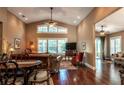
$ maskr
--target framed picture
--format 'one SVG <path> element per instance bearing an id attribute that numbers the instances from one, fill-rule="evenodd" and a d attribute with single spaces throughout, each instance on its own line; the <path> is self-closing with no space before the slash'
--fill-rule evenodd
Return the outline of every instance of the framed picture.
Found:
<path id="1" fill-rule="evenodd" d="M 15 49 L 19 49 L 21 44 L 21 40 L 19 38 L 15 38 L 14 43 L 14 45 Z"/>
<path id="2" fill-rule="evenodd" d="M 82 42 L 81 44 L 82 48 L 82 50 L 86 50 L 86 42 Z"/>

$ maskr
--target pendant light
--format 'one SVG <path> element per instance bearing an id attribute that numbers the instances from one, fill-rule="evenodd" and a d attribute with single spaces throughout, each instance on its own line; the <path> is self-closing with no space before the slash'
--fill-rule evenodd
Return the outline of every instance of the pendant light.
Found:
<path id="1" fill-rule="evenodd" d="M 105 35 L 105 33 L 103 29 L 104 26 L 102 24 L 101 27 L 100 35 L 103 36 Z"/>

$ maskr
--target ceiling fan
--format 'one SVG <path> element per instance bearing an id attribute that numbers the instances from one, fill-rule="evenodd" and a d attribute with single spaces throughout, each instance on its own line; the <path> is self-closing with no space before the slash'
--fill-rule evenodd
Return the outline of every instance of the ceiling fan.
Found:
<path id="1" fill-rule="evenodd" d="M 53 7 L 50 7 L 51 13 L 51 19 L 45 24 L 48 25 L 50 27 L 52 27 L 56 25 L 57 24 L 54 20 L 53 22 L 53 14 L 52 16 L 53 11 Z"/>

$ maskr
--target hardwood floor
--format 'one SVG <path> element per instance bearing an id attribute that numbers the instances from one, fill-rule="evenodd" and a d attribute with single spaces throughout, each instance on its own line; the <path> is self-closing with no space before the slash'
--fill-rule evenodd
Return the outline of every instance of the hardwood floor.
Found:
<path id="1" fill-rule="evenodd" d="M 94 71 L 86 67 L 82 67 L 76 70 L 70 70 L 64 69 L 60 69 L 59 73 L 52 76 L 54 84 L 57 85 L 109 85 L 107 84 L 112 85 L 118 85 L 122 84 L 120 82 L 120 78 L 119 73 L 118 71 L 120 67 L 118 65 L 114 65 L 114 63 L 109 63 L 105 62 L 107 63 L 100 61 L 102 60 L 97 60 L 96 63 L 96 70 Z"/>

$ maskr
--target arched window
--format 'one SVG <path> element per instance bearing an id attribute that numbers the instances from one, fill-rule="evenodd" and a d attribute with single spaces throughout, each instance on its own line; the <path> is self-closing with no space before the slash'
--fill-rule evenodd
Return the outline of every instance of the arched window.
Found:
<path id="1" fill-rule="evenodd" d="M 55 26 L 51 27 L 47 25 L 38 25 L 37 29 L 37 33 L 56 33 L 67 34 L 68 31 L 66 27 L 60 26 Z"/>

